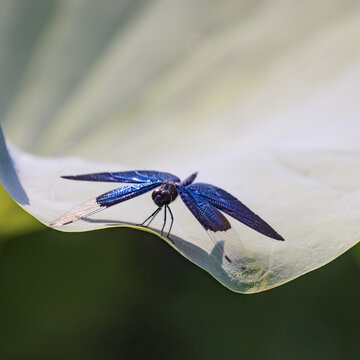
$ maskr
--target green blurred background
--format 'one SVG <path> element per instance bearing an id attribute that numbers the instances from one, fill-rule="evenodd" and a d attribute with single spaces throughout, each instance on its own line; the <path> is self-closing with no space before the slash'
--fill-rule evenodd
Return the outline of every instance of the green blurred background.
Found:
<path id="1" fill-rule="evenodd" d="M 182 257 L 158 238 L 147 233 L 130 229 L 113 229 L 84 233 L 63 233 L 43 227 L 13 203 L 1 188 L 2 215 L 11 213 L 18 223 L 11 232 L 4 233 L 4 224 L 9 222 L 9 217 L 1 217 L 0 292 L 0 359 L 143 359 L 226 359 L 356 359 L 360 353 L 359 334 L 360 315 L 359 306 L 360 287 L 359 283 L 360 247 L 356 247 L 328 265 L 278 288 L 256 295 L 241 295 L 230 292 L 205 272 Z"/>

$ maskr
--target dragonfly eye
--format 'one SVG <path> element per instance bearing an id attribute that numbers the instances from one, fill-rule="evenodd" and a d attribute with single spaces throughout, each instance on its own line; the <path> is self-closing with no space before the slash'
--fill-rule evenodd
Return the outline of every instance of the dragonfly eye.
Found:
<path id="1" fill-rule="evenodd" d="M 159 189 L 155 189 L 152 194 L 152 198 L 155 202 L 155 198 L 161 194 L 161 190 L 158 188 Z"/>
<path id="2" fill-rule="evenodd" d="M 164 202 L 161 196 L 162 195 L 157 195 L 153 200 L 158 207 L 162 207 L 164 204 Z"/>
<path id="3" fill-rule="evenodd" d="M 161 197 L 165 205 L 171 204 L 170 203 L 172 199 L 172 198 L 169 191 L 167 190 L 162 190 L 160 194 Z"/>
<path id="4" fill-rule="evenodd" d="M 175 186 L 173 186 L 169 188 L 171 199 L 173 201 L 175 200 L 178 194 L 178 193 Z"/>

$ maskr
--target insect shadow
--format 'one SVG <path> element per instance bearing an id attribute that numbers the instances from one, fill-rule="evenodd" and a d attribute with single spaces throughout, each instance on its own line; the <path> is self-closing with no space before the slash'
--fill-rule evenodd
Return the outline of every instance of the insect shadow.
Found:
<path id="1" fill-rule="evenodd" d="M 225 253 L 225 241 L 219 241 L 215 244 L 210 253 L 206 252 L 205 250 L 193 243 L 185 240 L 173 234 L 172 233 L 172 238 L 169 242 L 174 246 L 176 250 L 202 268 L 204 263 L 217 262 L 220 268 L 217 265 L 217 275 L 219 276 L 228 278 L 228 272 L 223 269 L 223 259 L 227 260 L 227 263 L 232 263 L 232 261 Z M 104 219 L 95 219 L 85 218 L 81 220 L 89 223 L 100 224 L 111 227 L 113 226 L 136 227 L 141 230 L 142 227 L 135 223 Z M 148 227 L 148 229 L 159 235 L 161 235 L 156 228 Z M 243 271 L 247 269 L 242 265 L 239 269 L 239 271 Z M 205 270 L 209 271 L 208 269 L 204 268 Z"/>

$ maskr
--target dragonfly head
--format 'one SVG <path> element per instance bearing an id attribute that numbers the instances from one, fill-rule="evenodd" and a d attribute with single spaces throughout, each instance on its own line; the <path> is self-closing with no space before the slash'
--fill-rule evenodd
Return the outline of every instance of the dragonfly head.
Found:
<path id="1" fill-rule="evenodd" d="M 161 207 L 165 205 L 169 205 L 176 198 L 178 194 L 176 188 L 173 184 L 164 183 L 161 187 L 154 190 L 152 194 L 152 198 L 155 203 L 158 207 Z"/>
<path id="2" fill-rule="evenodd" d="M 160 188 L 156 189 L 155 189 L 152 194 L 152 198 L 155 203 L 158 207 L 162 207 L 162 206 L 170 204 L 171 200 L 172 201 L 170 193 L 168 190 L 164 190 Z"/>

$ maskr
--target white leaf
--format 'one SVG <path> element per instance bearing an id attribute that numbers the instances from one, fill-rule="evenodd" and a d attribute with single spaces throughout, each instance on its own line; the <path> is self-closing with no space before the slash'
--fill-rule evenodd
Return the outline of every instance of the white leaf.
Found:
<path id="1" fill-rule="evenodd" d="M 216 238 L 217 247 L 179 198 L 173 203 L 175 248 L 186 257 L 209 272 L 231 290 L 242 292 L 256 292 L 276 286 L 331 261 L 359 241 L 360 205 L 360 131 L 358 99 L 360 88 L 360 46 L 358 40 L 359 11 L 353 1 L 301 2 L 280 1 L 269 4 L 258 1 L 220 3 L 216 1 L 183 2 L 159 1 L 145 5 L 131 1 L 122 2 L 86 0 L 80 2 L 63 1 L 56 7 L 43 7 L 42 22 L 30 16 L 23 25 L 21 14 L 24 10 L 14 2 L 1 2 L 0 7 L 1 20 L 0 53 L 7 56 L 0 58 L 1 90 L 1 120 L 6 136 L 10 139 L 8 156 L 4 140 L 0 139 L 0 180 L 11 196 L 30 213 L 47 225 L 66 211 L 117 186 L 109 184 L 78 182 L 61 179 L 62 175 L 115 170 L 151 169 L 173 173 L 183 178 L 199 170 L 198 180 L 224 188 L 262 217 L 285 238 L 285 243 L 269 239 L 231 219 L 232 232 Z M 149 193 L 115 206 L 81 221 L 59 228 L 65 231 L 82 231 L 123 224 L 139 224 L 155 209 Z M 26 43 L 14 41 L 13 28 L 33 28 Z M 162 227 L 162 216 L 158 215 L 152 226 L 157 233 Z M 224 259 L 224 253 L 232 258 L 231 264 Z"/>

